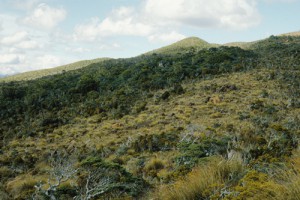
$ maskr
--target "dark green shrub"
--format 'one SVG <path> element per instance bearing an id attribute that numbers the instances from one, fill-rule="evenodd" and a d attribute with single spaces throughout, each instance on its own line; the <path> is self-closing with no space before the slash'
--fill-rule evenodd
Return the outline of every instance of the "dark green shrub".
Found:
<path id="1" fill-rule="evenodd" d="M 184 92 L 184 90 L 182 86 L 183 85 L 177 84 L 173 87 L 172 92 L 178 95 L 185 93 Z"/>
<path id="2" fill-rule="evenodd" d="M 82 93 L 86 94 L 91 91 L 94 91 L 98 89 L 98 84 L 96 80 L 94 80 L 94 78 L 90 75 L 82 75 L 77 85 L 77 89 Z"/>
<path id="3" fill-rule="evenodd" d="M 184 141 L 179 143 L 178 146 L 179 150 L 182 154 L 175 159 L 177 164 L 180 165 L 186 165 L 190 167 L 191 167 L 195 166 L 198 162 L 200 158 L 206 157 L 214 155 L 225 155 L 227 152 L 228 143 L 231 139 L 228 137 L 224 137 L 219 139 L 211 138 L 201 138 L 201 140 L 195 141 Z"/>
<path id="4" fill-rule="evenodd" d="M 164 133 L 160 134 L 157 134 L 140 136 L 133 142 L 131 148 L 132 148 L 137 152 L 148 151 L 152 152 L 161 151 L 167 151 L 172 149 L 176 147 L 179 138 L 178 135 L 175 133 Z"/>
<path id="5" fill-rule="evenodd" d="M 170 96 L 170 92 L 167 91 L 165 92 L 161 95 L 161 99 L 163 100 L 167 100 Z"/>
<path id="6" fill-rule="evenodd" d="M 253 110 L 259 110 L 263 108 L 264 106 L 264 102 L 261 100 L 257 100 L 253 102 L 250 104 L 250 109 Z"/>

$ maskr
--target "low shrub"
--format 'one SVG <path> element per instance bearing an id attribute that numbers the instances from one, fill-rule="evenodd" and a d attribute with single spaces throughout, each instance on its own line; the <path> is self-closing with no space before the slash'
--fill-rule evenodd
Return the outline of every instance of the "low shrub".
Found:
<path id="1" fill-rule="evenodd" d="M 189 167 L 190 168 L 194 167 L 198 162 L 200 158 L 206 157 L 214 155 L 222 155 L 226 154 L 228 142 L 230 138 L 228 137 L 223 137 L 219 139 L 215 138 L 206 137 L 193 141 L 183 141 L 178 144 L 178 148 L 181 153 L 175 160 L 176 160 L 177 165 L 184 165 Z"/>
<path id="2" fill-rule="evenodd" d="M 135 152 L 149 151 L 152 152 L 163 151 L 167 151 L 172 149 L 176 147 L 178 140 L 179 139 L 177 134 L 175 133 L 163 133 L 161 134 L 143 135 L 138 137 L 131 145 L 131 148 L 135 150 Z"/>
<path id="3" fill-rule="evenodd" d="M 165 165 L 163 161 L 157 158 L 154 158 L 150 160 L 146 164 L 144 168 L 145 173 L 149 176 L 153 177 L 157 177 L 157 173 L 162 169 L 165 168 Z"/>
<path id="4" fill-rule="evenodd" d="M 267 174 L 261 173 L 254 170 L 251 170 L 240 180 L 238 186 L 234 187 L 232 192 L 228 195 L 226 199 L 236 200 L 249 199 L 258 199 L 256 200 L 263 199 L 285 199 L 283 195 L 279 193 L 284 191 L 284 187 L 278 184 L 267 176 Z"/>

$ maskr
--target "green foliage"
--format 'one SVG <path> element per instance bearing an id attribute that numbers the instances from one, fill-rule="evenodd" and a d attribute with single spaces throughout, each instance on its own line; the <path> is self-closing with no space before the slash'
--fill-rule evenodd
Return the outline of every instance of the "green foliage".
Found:
<path id="1" fill-rule="evenodd" d="M 68 200 L 69 199 L 73 199 L 72 197 L 76 196 L 77 194 L 76 187 L 73 186 L 69 184 L 64 184 L 62 185 L 57 188 L 56 195 L 58 198 L 59 199 L 64 200 L 64 199 Z"/>
<path id="2" fill-rule="evenodd" d="M 86 68 L 65 73 L 25 82 L 20 82 L 0 83 L 0 107 L 1 111 L 0 116 L 1 121 L 0 130 L 6 134 L 5 137 L 24 136 L 33 135 L 39 131 L 44 131 L 50 127 L 55 127 L 69 123 L 77 116 L 88 116 L 101 113 L 105 113 L 112 118 L 119 118 L 132 112 L 135 104 L 139 99 L 149 94 L 154 90 L 173 87 L 170 91 L 175 94 L 182 94 L 184 91 L 180 83 L 185 80 L 195 78 L 199 78 L 244 69 L 255 64 L 251 61 L 257 56 L 251 51 L 246 51 L 239 48 L 231 47 L 221 47 L 188 52 L 178 55 L 164 55 L 156 54 L 127 59 L 108 60 L 93 64 Z M 162 99 L 166 99 L 170 96 L 169 91 L 162 95 Z M 241 68 L 234 68 L 238 65 L 244 66 Z"/>
<path id="3" fill-rule="evenodd" d="M 176 161 L 177 165 L 184 165 L 189 167 L 190 168 L 194 167 L 198 162 L 200 158 L 206 157 L 214 155 L 223 155 L 225 154 L 227 149 L 227 145 L 230 139 L 229 137 L 215 138 L 205 137 L 198 140 L 188 141 L 183 141 L 178 144 L 178 147 L 181 153 L 181 155 L 176 158 Z"/>
<path id="4" fill-rule="evenodd" d="M 164 133 L 160 134 L 157 134 L 140 136 L 132 143 L 131 148 L 133 148 L 136 152 L 151 151 L 149 152 L 166 151 L 171 150 L 171 149 L 176 147 L 179 138 L 178 135 L 175 133 Z"/>
<path id="5" fill-rule="evenodd" d="M 81 76 L 78 82 L 77 86 L 76 86 L 78 91 L 83 94 L 86 94 L 91 91 L 97 91 L 99 83 L 98 85 L 97 81 L 90 75 L 85 75 Z M 91 96 L 90 94 L 89 96 Z"/>
<path id="6" fill-rule="evenodd" d="M 166 100 L 170 97 L 170 93 L 167 91 L 163 93 L 161 97 L 162 100 Z"/>

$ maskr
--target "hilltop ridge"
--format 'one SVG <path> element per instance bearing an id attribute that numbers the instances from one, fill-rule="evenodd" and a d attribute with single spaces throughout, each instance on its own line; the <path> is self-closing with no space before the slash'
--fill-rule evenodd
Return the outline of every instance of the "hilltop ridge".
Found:
<path id="1" fill-rule="evenodd" d="M 169 45 L 147 52 L 141 55 L 160 54 L 165 54 L 167 55 L 187 52 L 193 49 L 194 50 L 198 51 L 202 49 L 214 47 L 224 46 L 233 47 L 238 47 L 244 49 L 253 49 L 259 43 L 263 43 L 268 38 L 255 41 L 247 42 L 233 42 L 222 44 L 218 44 L 210 43 L 204 40 L 194 36 L 192 36 L 181 40 Z M 82 68 L 94 63 L 102 62 L 111 58 L 99 58 L 91 60 L 85 60 L 61 66 L 47 69 L 26 72 L 9 76 L 0 77 L 0 82 L 19 81 L 26 80 L 30 80 L 43 77 L 44 76 L 52 75 L 64 72 L 65 71 L 74 70 Z M 300 31 L 294 32 L 286 33 L 278 35 L 278 37 L 289 37 L 287 36 L 295 37 L 300 37 Z"/>
<path id="2" fill-rule="evenodd" d="M 300 31 L 295 31 L 297 32 L 293 32 L 281 34 L 278 36 L 300 36 Z"/>
<path id="3" fill-rule="evenodd" d="M 167 46 L 145 53 L 148 54 L 154 53 L 169 54 L 174 54 L 182 52 L 180 51 L 185 51 L 190 49 L 191 48 L 198 50 L 205 48 L 207 48 L 219 46 L 218 44 L 211 44 L 204 40 L 197 37 L 189 37 L 184 39 Z"/>
<path id="4" fill-rule="evenodd" d="M 111 58 L 99 58 L 95 59 L 89 60 L 84 60 L 68 64 L 52 68 L 38 70 L 21 73 L 9 76 L 4 76 L 2 79 L 0 75 L 0 82 L 20 81 L 23 80 L 31 80 L 39 78 L 46 76 L 53 75 L 69 71 L 78 69 L 83 68 L 91 64 L 104 61 L 104 60 L 108 60 Z"/>

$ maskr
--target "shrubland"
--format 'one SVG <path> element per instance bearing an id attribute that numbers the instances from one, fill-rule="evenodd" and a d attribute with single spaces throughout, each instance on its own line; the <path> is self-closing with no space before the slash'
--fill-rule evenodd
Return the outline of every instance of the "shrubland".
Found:
<path id="1" fill-rule="evenodd" d="M 84 68 L 34 80 L 0 83 L 0 131 L 1 135 L 0 156 L 0 195 L 5 199 L 256 199 L 299 199 L 299 173 L 300 95 L 299 89 L 300 83 L 300 38 L 288 36 L 272 37 L 252 44 L 246 49 L 224 46 L 200 49 L 194 48 L 187 48 L 172 54 L 154 53 L 127 59 L 111 59 L 92 64 Z"/>

